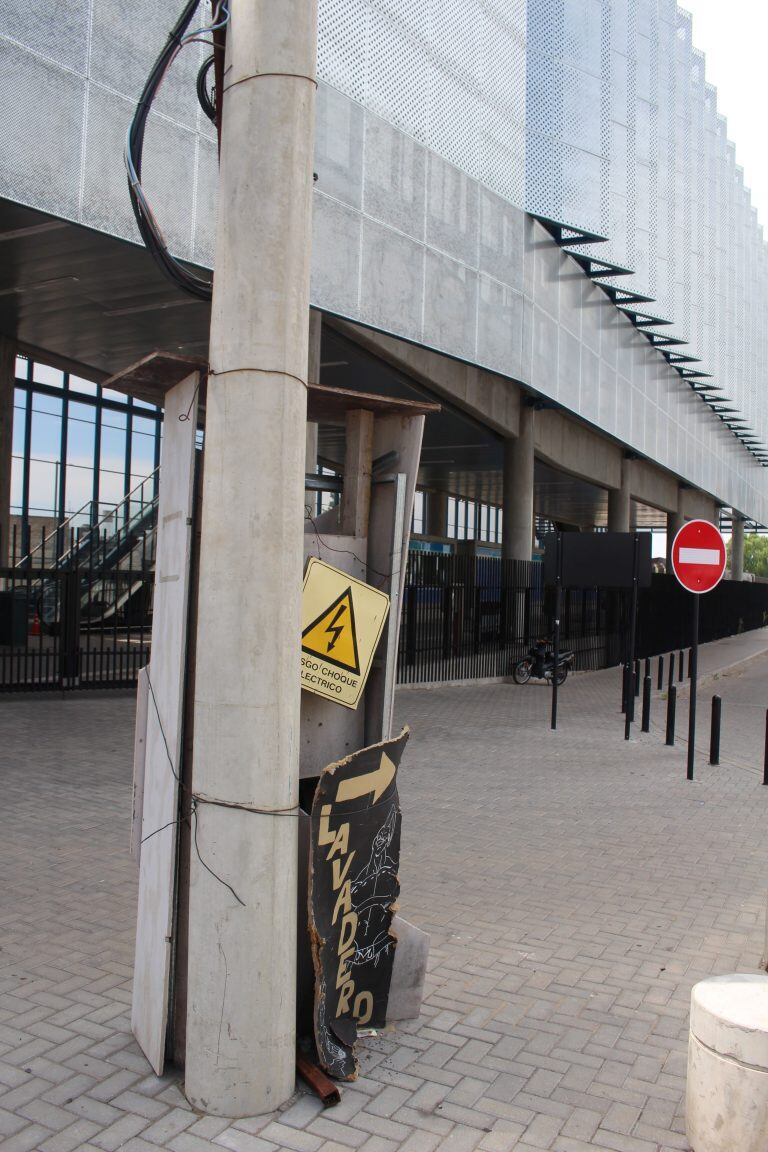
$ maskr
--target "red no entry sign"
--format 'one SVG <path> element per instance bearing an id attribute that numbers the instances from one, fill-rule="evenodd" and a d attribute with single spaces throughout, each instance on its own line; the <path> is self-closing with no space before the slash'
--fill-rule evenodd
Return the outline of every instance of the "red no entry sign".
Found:
<path id="1" fill-rule="evenodd" d="M 701 594 L 712 590 L 723 577 L 726 564 L 726 550 L 724 540 L 717 528 L 706 520 L 694 520 L 685 524 L 676 535 L 672 547 L 672 564 L 675 575 L 683 587 L 692 592 Z"/>

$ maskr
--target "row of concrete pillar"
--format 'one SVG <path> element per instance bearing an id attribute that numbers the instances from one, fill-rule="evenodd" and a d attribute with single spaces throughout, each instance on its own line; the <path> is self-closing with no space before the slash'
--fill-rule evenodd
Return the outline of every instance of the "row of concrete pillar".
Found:
<path id="1" fill-rule="evenodd" d="M 534 406 L 523 404 L 520 410 L 519 437 L 504 441 L 502 555 L 506 559 L 531 560 L 534 531 Z M 624 460 L 620 487 L 608 490 L 608 531 L 627 532 L 636 527 L 632 491 L 632 459 Z M 447 524 L 447 493 L 428 492 L 426 502 L 426 534 L 437 536 L 445 535 Z M 744 559 L 744 519 L 734 511 L 733 517 L 731 571 L 733 580 L 742 580 Z M 671 550 L 674 537 L 689 517 L 682 509 L 667 512 L 667 568 L 671 571 Z M 678 498 L 683 504 L 683 489 Z"/>

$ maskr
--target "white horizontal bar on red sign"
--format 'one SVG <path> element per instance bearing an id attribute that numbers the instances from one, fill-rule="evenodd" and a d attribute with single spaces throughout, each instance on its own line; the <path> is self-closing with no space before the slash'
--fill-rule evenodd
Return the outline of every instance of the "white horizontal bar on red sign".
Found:
<path id="1" fill-rule="evenodd" d="M 719 550 L 701 548 L 681 547 L 679 550 L 679 563 L 719 566 L 722 561 L 722 555 Z"/>

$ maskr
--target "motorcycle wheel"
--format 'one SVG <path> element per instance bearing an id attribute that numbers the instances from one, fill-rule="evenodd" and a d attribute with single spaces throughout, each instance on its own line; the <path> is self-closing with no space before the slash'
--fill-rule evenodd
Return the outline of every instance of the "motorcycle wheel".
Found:
<path id="1" fill-rule="evenodd" d="M 527 658 L 517 662 L 512 669 L 512 674 L 514 682 L 519 685 L 523 685 L 530 680 L 532 669 L 532 661 Z"/>
<path id="2" fill-rule="evenodd" d="M 565 681 L 567 677 L 568 673 L 568 665 L 561 665 L 556 674 L 556 681 L 558 686 L 562 685 Z"/>

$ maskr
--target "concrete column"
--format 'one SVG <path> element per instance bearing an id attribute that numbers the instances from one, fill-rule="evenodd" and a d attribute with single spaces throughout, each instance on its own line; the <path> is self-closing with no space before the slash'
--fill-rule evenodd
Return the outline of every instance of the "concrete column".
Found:
<path id="1" fill-rule="evenodd" d="M 8 564 L 10 547 L 10 512 L 12 469 L 12 447 L 14 404 L 15 362 L 15 345 L 9 340 L 0 336 L 0 566 Z"/>
<path id="2" fill-rule="evenodd" d="M 519 435 L 516 440 L 506 440 L 504 446 L 502 545 L 502 555 L 503 559 L 525 560 L 530 561 L 532 556 L 534 517 L 534 409 L 526 404 L 520 404 Z"/>
<path id="3" fill-rule="evenodd" d="M 444 492 L 429 491 L 425 492 L 425 507 L 426 515 L 425 534 L 430 536 L 444 538 L 447 533 L 448 501 L 448 494 Z"/>
<path id="4" fill-rule="evenodd" d="M 731 579 L 742 582 L 744 573 L 744 520 L 734 509 L 732 517 L 731 565 Z"/>
<path id="5" fill-rule="evenodd" d="M 685 522 L 685 517 L 682 512 L 667 512 L 666 554 L 666 569 L 668 574 L 672 574 L 672 547 L 674 539 L 678 532 L 683 526 Z"/>
<path id="6" fill-rule="evenodd" d="M 608 532 L 630 532 L 630 527 L 632 499 L 630 486 L 631 460 L 621 460 L 621 487 L 608 489 Z"/>
<path id="7" fill-rule="evenodd" d="M 231 22 L 228 28 L 206 426 L 194 716 L 193 797 L 199 797 L 193 822 L 189 920 L 189 972 L 185 1088 L 189 1101 L 202 1111 L 236 1118 L 278 1108 L 294 1090 L 297 874 L 297 818 L 300 696 L 299 679 L 312 180 L 317 12 L 314 0 L 230 0 Z"/>
<path id="8" fill-rule="evenodd" d="M 371 495 L 371 481 L 374 423 L 374 417 L 371 411 L 361 409 L 346 412 L 346 440 L 344 474 L 344 484 L 341 501 L 340 530 L 342 535 L 364 538 L 368 536 Z"/>

